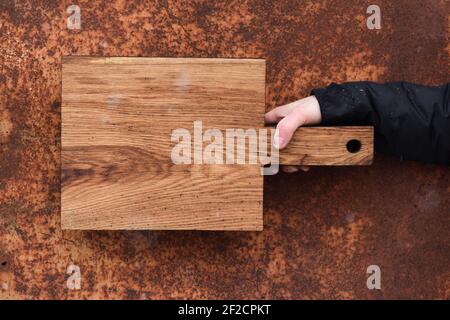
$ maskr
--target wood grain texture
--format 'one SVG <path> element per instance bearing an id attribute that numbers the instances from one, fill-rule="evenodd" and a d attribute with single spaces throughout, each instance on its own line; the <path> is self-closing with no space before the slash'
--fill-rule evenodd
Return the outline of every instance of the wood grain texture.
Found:
<path id="1" fill-rule="evenodd" d="M 262 212 L 263 182 L 259 165 L 173 165 L 170 157 L 172 148 L 171 133 L 174 128 L 192 128 L 194 120 L 202 120 L 204 130 L 211 128 L 223 129 L 236 127 L 245 129 L 262 127 L 265 104 L 265 60 L 247 59 L 109 58 L 69 57 L 63 59 L 62 72 L 62 229 L 186 229 L 209 230 L 263 230 Z"/>
<path id="2" fill-rule="evenodd" d="M 323 165 L 337 166 L 346 165 L 368 165 L 372 164 L 373 156 L 373 147 L 374 136 L 373 127 L 348 126 L 346 127 L 305 127 L 299 128 L 286 148 L 280 151 L 279 158 L 280 164 L 287 165 L 310 165 L 308 166 Z"/>

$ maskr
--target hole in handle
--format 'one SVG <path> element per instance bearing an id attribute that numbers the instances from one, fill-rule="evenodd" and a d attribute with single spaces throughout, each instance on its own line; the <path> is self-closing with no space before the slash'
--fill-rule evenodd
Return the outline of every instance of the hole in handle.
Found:
<path id="1" fill-rule="evenodd" d="M 360 151 L 362 145 L 360 141 L 356 139 L 352 139 L 347 142 L 346 147 L 348 151 L 348 152 L 352 153 L 356 153 Z"/>

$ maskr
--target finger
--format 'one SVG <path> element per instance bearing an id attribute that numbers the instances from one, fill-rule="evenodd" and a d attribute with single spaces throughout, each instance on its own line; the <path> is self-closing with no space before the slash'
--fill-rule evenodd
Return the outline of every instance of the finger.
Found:
<path id="1" fill-rule="evenodd" d="M 286 173 L 294 173 L 299 171 L 299 168 L 296 166 L 281 166 L 281 170 Z"/>
<path id="2" fill-rule="evenodd" d="M 264 119 L 266 124 L 272 124 L 277 123 L 291 112 L 296 106 L 296 102 L 292 102 L 292 103 L 287 104 L 276 108 L 266 113 Z"/>
<path id="3" fill-rule="evenodd" d="M 274 138 L 274 146 L 278 148 L 278 149 L 282 149 L 288 144 L 297 128 L 304 124 L 305 120 L 304 116 L 301 111 L 301 108 L 296 108 L 290 112 L 287 116 L 280 120 L 277 126 Z"/>
<path id="4" fill-rule="evenodd" d="M 308 166 L 299 166 L 300 170 L 304 171 L 305 172 L 309 171 L 310 169 L 310 167 Z"/>

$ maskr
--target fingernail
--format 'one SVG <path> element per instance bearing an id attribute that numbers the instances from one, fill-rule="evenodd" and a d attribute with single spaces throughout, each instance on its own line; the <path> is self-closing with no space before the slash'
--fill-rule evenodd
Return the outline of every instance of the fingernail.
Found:
<path id="1" fill-rule="evenodd" d="M 281 146 L 283 146 L 284 140 L 283 138 L 279 136 L 279 131 L 277 128 L 274 135 L 273 145 L 276 149 L 280 149 Z"/>
<path id="2" fill-rule="evenodd" d="M 288 167 L 284 168 L 284 171 L 287 173 L 294 173 L 299 171 L 300 170 L 296 167 Z"/>

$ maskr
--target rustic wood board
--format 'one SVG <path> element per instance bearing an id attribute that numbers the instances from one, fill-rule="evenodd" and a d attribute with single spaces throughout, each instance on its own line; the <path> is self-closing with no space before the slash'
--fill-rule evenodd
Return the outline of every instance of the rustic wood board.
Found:
<path id="1" fill-rule="evenodd" d="M 201 119 L 202 125 L 201 132 L 211 129 L 219 130 L 225 139 L 227 129 L 233 128 L 258 130 L 263 128 L 262 122 L 265 104 L 265 61 L 256 59 L 115 58 L 67 57 L 63 59 L 62 78 L 62 227 L 66 229 L 172 229 L 229 230 L 262 230 L 262 193 L 261 158 L 256 164 L 248 164 L 249 145 L 255 146 L 256 141 L 248 140 L 243 150 L 244 164 L 197 164 L 192 156 L 193 164 L 175 165 L 170 157 L 175 143 L 171 138 L 173 130 L 179 128 L 186 130 L 194 137 L 193 123 Z M 373 155 L 373 129 L 369 127 L 312 127 L 298 129 L 288 147 L 280 153 L 279 158 L 271 158 L 271 164 L 312 165 L 366 165 L 371 163 Z M 357 152 L 348 152 L 347 143 L 352 140 L 358 144 Z M 270 152 L 271 137 L 268 133 L 266 150 Z M 222 153 L 222 161 L 227 162 L 227 157 Z M 232 157 L 237 158 L 237 149 Z"/>
<path id="2" fill-rule="evenodd" d="M 262 128 L 265 103 L 265 61 L 257 59 L 209 59 L 64 57 L 62 67 L 62 174 L 61 223 L 63 229 L 188 229 L 211 230 L 262 230 L 263 224 L 262 208 L 263 182 L 259 165 L 173 165 L 170 156 L 173 145 L 170 138 L 173 128 L 191 128 L 195 120 L 202 119 L 204 131 L 208 128 Z"/>
<path id="3" fill-rule="evenodd" d="M 371 165 L 373 160 L 374 138 L 374 132 L 373 127 L 367 126 L 342 126 L 340 127 L 302 127 L 297 129 L 287 147 L 280 152 L 279 157 L 279 163 L 285 165 L 303 165 L 314 166 L 319 165 L 324 166 L 367 165 Z"/>

